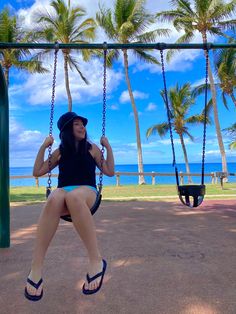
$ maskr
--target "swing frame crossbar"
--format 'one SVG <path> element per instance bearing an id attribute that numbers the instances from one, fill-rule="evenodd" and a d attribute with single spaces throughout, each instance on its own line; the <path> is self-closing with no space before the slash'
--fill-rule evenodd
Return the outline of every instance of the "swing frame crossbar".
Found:
<path id="1" fill-rule="evenodd" d="M 64 48 L 73 49 L 132 49 L 156 49 L 160 50 L 169 49 L 205 49 L 209 50 L 213 49 L 236 48 L 236 43 L 203 43 L 166 43 L 162 42 L 152 43 L 128 43 L 124 44 L 118 43 L 109 43 L 106 42 L 102 43 L 81 43 L 77 44 L 67 43 L 69 44 L 57 43 L 58 49 L 66 49 Z M 55 49 L 55 43 L 14 43 L 0 42 L 0 50 L 3 49 Z"/>
<path id="2" fill-rule="evenodd" d="M 1 185 L 0 194 L 0 248 L 6 248 L 10 247 L 10 208 L 9 185 L 9 110 L 8 92 L 1 64 L 0 65 L 0 139 L 0 187 Z M 236 43 L 180 43 L 165 43 L 161 42 L 155 43 L 130 43 L 126 44 L 114 43 L 83 43 L 79 44 L 45 43 L 18 43 L 0 42 L 0 50 L 7 49 L 55 49 L 56 46 L 59 49 L 69 48 L 72 49 L 99 49 L 103 50 L 116 49 L 150 49 L 154 50 L 177 49 L 181 50 L 184 49 L 204 49 L 209 51 L 215 49 L 219 49 L 236 48 Z"/>

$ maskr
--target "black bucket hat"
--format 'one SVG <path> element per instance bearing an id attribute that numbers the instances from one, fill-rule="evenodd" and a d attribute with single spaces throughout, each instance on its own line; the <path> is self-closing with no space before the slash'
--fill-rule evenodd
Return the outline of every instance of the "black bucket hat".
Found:
<path id="1" fill-rule="evenodd" d="M 61 133 L 67 125 L 75 119 L 80 119 L 85 127 L 89 121 L 85 118 L 76 114 L 75 112 L 68 112 L 64 114 L 59 118 L 59 119 L 57 123 L 58 129 L 59 129 Z"/>

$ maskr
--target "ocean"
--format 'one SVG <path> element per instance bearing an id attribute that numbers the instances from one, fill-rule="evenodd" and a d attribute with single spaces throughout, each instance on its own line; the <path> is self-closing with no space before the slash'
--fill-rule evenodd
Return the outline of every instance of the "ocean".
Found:
<path id="1" fill-rule="evenodd" d="M 144 172 L 174 173 L 174 169 L 171 164 L 144 164 Z M 27 178 L 25 179 L 10 179 L 10 187 L 25 186 L 35 186 L 35 178 Z M 10 176 L 32 175 L 32 167 L 10 167 Z M 115 165 L 115 171 L 124 172 L 138 172 L 138 165 Z M 120 184 L 123 185 L 134 184 L 138 184 L 138 176 L 128 176 L 120 175 Z M 205 163 L 205 173 L 218 172 L 222 171 L 221 163 Z M 175 177 L 167 176 L 160 176 L 155 178 L 155 184 L 175 184 Z M 116 185 L 116 176 L 112 177 L 103 176 L 103 185 Z M 201 163 L 190 163 L 190 169 L 191 173 L 201 173 Z M 236 173 L 236 163 L 228 163 L 228 172 L 232 173 Z M 39 178 L 39 186 L 47 186 L 47 178 Z M 201 177 L 196 177 L 192 176 L 193 183 L 197 184 L 201 184 Z M 185 164 L 178 164 L 177 166 L 179 171 L 185 172 Z M 145 180 L 147 184 L 151 184 L 151 180 L 152 180 L 150 176 L 146 176 Z M 236 176 L 229 176 L 229 182 L 236 182 Z M 57 178 L 52 178 L 52 186 L 57 186 Z M 205 177 L 205 183 L 211 183 L 211 177 Z M 57 174 L 57 170 L 54 170 L 53 173 Z M 186 178 L 185 176 L 185 181 L 187 181 Z M 98 183 L 98 176 L 97 181 Z"/>

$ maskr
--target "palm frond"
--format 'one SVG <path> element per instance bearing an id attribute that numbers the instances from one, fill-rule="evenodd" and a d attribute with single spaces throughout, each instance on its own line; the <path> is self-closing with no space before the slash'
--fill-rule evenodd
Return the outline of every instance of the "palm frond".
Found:
<path id="1" fill-rule="evenodd" d="M 194 142 L 194 138 L 189 132 L 187 129 L 188 128 L 183 128 L 182 130 L 182 134 L 187 135 L 189 139 L 193 142 Z"/>
<path id="2" fill-rule="evenodd" d="M 190 42 L 194 36 L 194 33 L 192 32 L 188 32 L 186 33 L 179 38 L 176 42 L 177 43 L 183 43 Z M 166 57 L 167 62 L 170 62 L 171 58 L 178 52 L 181 50 L 179 49 L 172 49 L 168 51 Z"/>
<path id="3" fill-rule="evenodd" d="M 112 13 L 110 9 L 106 9 L 103 7 L 99 6 L 99 8 L 100 12 L 97 12 L 96 16 L 96 20 L 99 26 L 101 26 L 107 35 L 109 39 L 117 40 L 118 36 L 114 25 L 113 24 L 112 17 Z"/>
<path id="4" fill-rule="evenodd" d="M 222 97 L 223 103 L 227 110 L 229 110 L 228 104 L 227 101 L 226 94 L 223 90 L 222 93 Z"/>
<path id="5" fill-rule="evenodd" d="M 229 144 L 229 148 L 232 150 L 236 150 L 236 141 L 233 142 Z"/>
<path id="6" fill-rule="evenodd" d="M 77 62 L 75 58 L 73 58 L 70 54 L 68 57 L 68 62 L 71 69 L 75 68 L 84 82 L 85 82 L 88 86 L 89 82 L 86 78 L 81 71 L 79 67 L 79 63 Z"/>
<path id="7" fill-rule="evenodd" d="M 205 89 L 206 87 L 207 86 L 207 90 L 210 91 L 211 91 L 210 84 L 207 84 L 207 85 L 204 83 L 205 84 L 201 84 L 197 86 L 192 89 L 192 96 L 195 97 L 196 97 L 204 93 L 205 93 Z M 216 85 L 217 87 L 217 84 Z"/>
<path id="8" fill-rule="evenodd" d="M 156 135 L 157 133 L 160 137 L 164 137 L 168 131 L 169 129 L 169 124 L 166 122 L 165 122 L 158 124 L 154 125 L 151 127 L 147 129 L 146 133 L 146 137 L 148 138 L 152 135 Z"/>
<path id="9" fill-rule="evenodd" d="M 70 41 L 76 43 L 77 41 L 84 40 L 93 40 L 95 37 L 96 24 L 94 20 L 91 18 L 84 20 L 78 27 L 77 27 L 71 32 L 70 37 Z"/>
<path id="10" fill-rule="evenodd" d="M 40 74 L 49 72 L 49 70 L 42 66 L 42 62 L 40 61 L 35 60 L 31 60 L 29 61 L 18 61 L 14 64 L 17 68 L 22 70 L 26 70 L 30 73 L 40 73 Z"/>
<path id="11" fill-rule="evenodd" d="M 157 59 L 157 58 L 152 55 L 141 49 L 134 49 L 133 52 L 136 56 L 136 57 L 142 61 L 144 61 L 148 63 L 160 65 L 160 63 Z"/>
<path id="12" fill-rule="evenodd" d="M 175 19 L 179 17 L 183 17 L 184 16 L 182 12 L 180 12 L 177 10 L 171 10 L 173 11 L 169 10 L 171 11 L 162 11 L 157 13 L 156 16 L 157 20 L 159 20 L 161 22 L 167 22 L 168 24 L 175 20 Z"/>
<path id="13" fill-rule="evenodd" d="M 194 11 L 192 10 L 190 1 L 186 0 L 179 0 L 177 1 L 178 5 L 178 9 L 185 13 L 185 15 L 193 16 L 194 15 Z"/>
<path id="14" fill-rule="evenodd" d="M 229 134 L 231 135 L 235 135 L 236 137 L 236 122 L 234 123 L 229 127 L 222 130 L 225 131 Z"/>
<path id="15" fill-rule="evenodd" d="M 128 21 L 128 19 L 132 14 L 132 13 L 135 9 L 135 0 L 118 0 L 115 2 L 114 13 L 114 20 L 117 26 L 117 28 L 121 28 L 124 23 Z M 139 0 L 138 2 L 140 2 Z"/>
<path id="16" fill-rule="evenodd" d="M 146 43 L 155 42 L 157 37 L 162 36 L 169 37 L 171 30 L 169 29 L 158 29 L 148 32 L 146 32 L 140 35 L 136 36 L 137 40 L 140 42 Z"/>
<path id="17" fill-rule="evenodd" d="M 118 60 L 119 57 L 121 52 L 119 51 L 121 50 L 115 49 L 111 50 L 109 50 L 107 54 L 107 63 L 108 67 L 111 67 L 114 62 L 114 61 Z"/>
<path id="18" fill-rule="evenodd" d="M 233 150 L 234 149 L 236 149 L 236 123 L 233 124 L 229 127 L 222 130 L 223 131 L 230 136 L 232 136 L 232 141 L 229 145 L 229 148 Z"/>

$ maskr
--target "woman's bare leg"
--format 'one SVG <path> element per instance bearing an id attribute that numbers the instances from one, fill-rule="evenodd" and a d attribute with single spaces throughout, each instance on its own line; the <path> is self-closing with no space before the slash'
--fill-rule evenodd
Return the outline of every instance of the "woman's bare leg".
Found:
<path id="1" fill-rule="evenodd" d="M 65 208 L 65 196 L 66 192 L 61 189 L 57 189 L 51 193 L 48 199 L 46 204 L 41 213 L 38 223 L 35 246 L 31 266 L 31 271 L 29 277 L 33 282 L 37 283 L 42 277 L 42 269 L 45 256 L 49 245 L 57 229 L 60 219 L 61 214 Z M 41 295 L 42 285 L 37 290 L 27 283 L 27 290 L 29 294 L 34 295 Z"/>
<path id="2" fill-rule="evenodd" d="M 101 255 L 98 246 L 95 226 L 93 217 L 90 212 L 90 209 L 94 203 L 96 198 L 96 194 L 93 191 L 86 187 L 80 187 L 80 188 L 70 192 L 65 196 L 66 205 L 71 215 L 74 226 L 76 230 L 80 236 L 88 252 L 89 264 L 88 272 L 91 277 L 101 271 L 103 266 Z M 94 289 L 99 285 L 100 278 L 89 284 L 85 282 L 85 289 Z"/>

